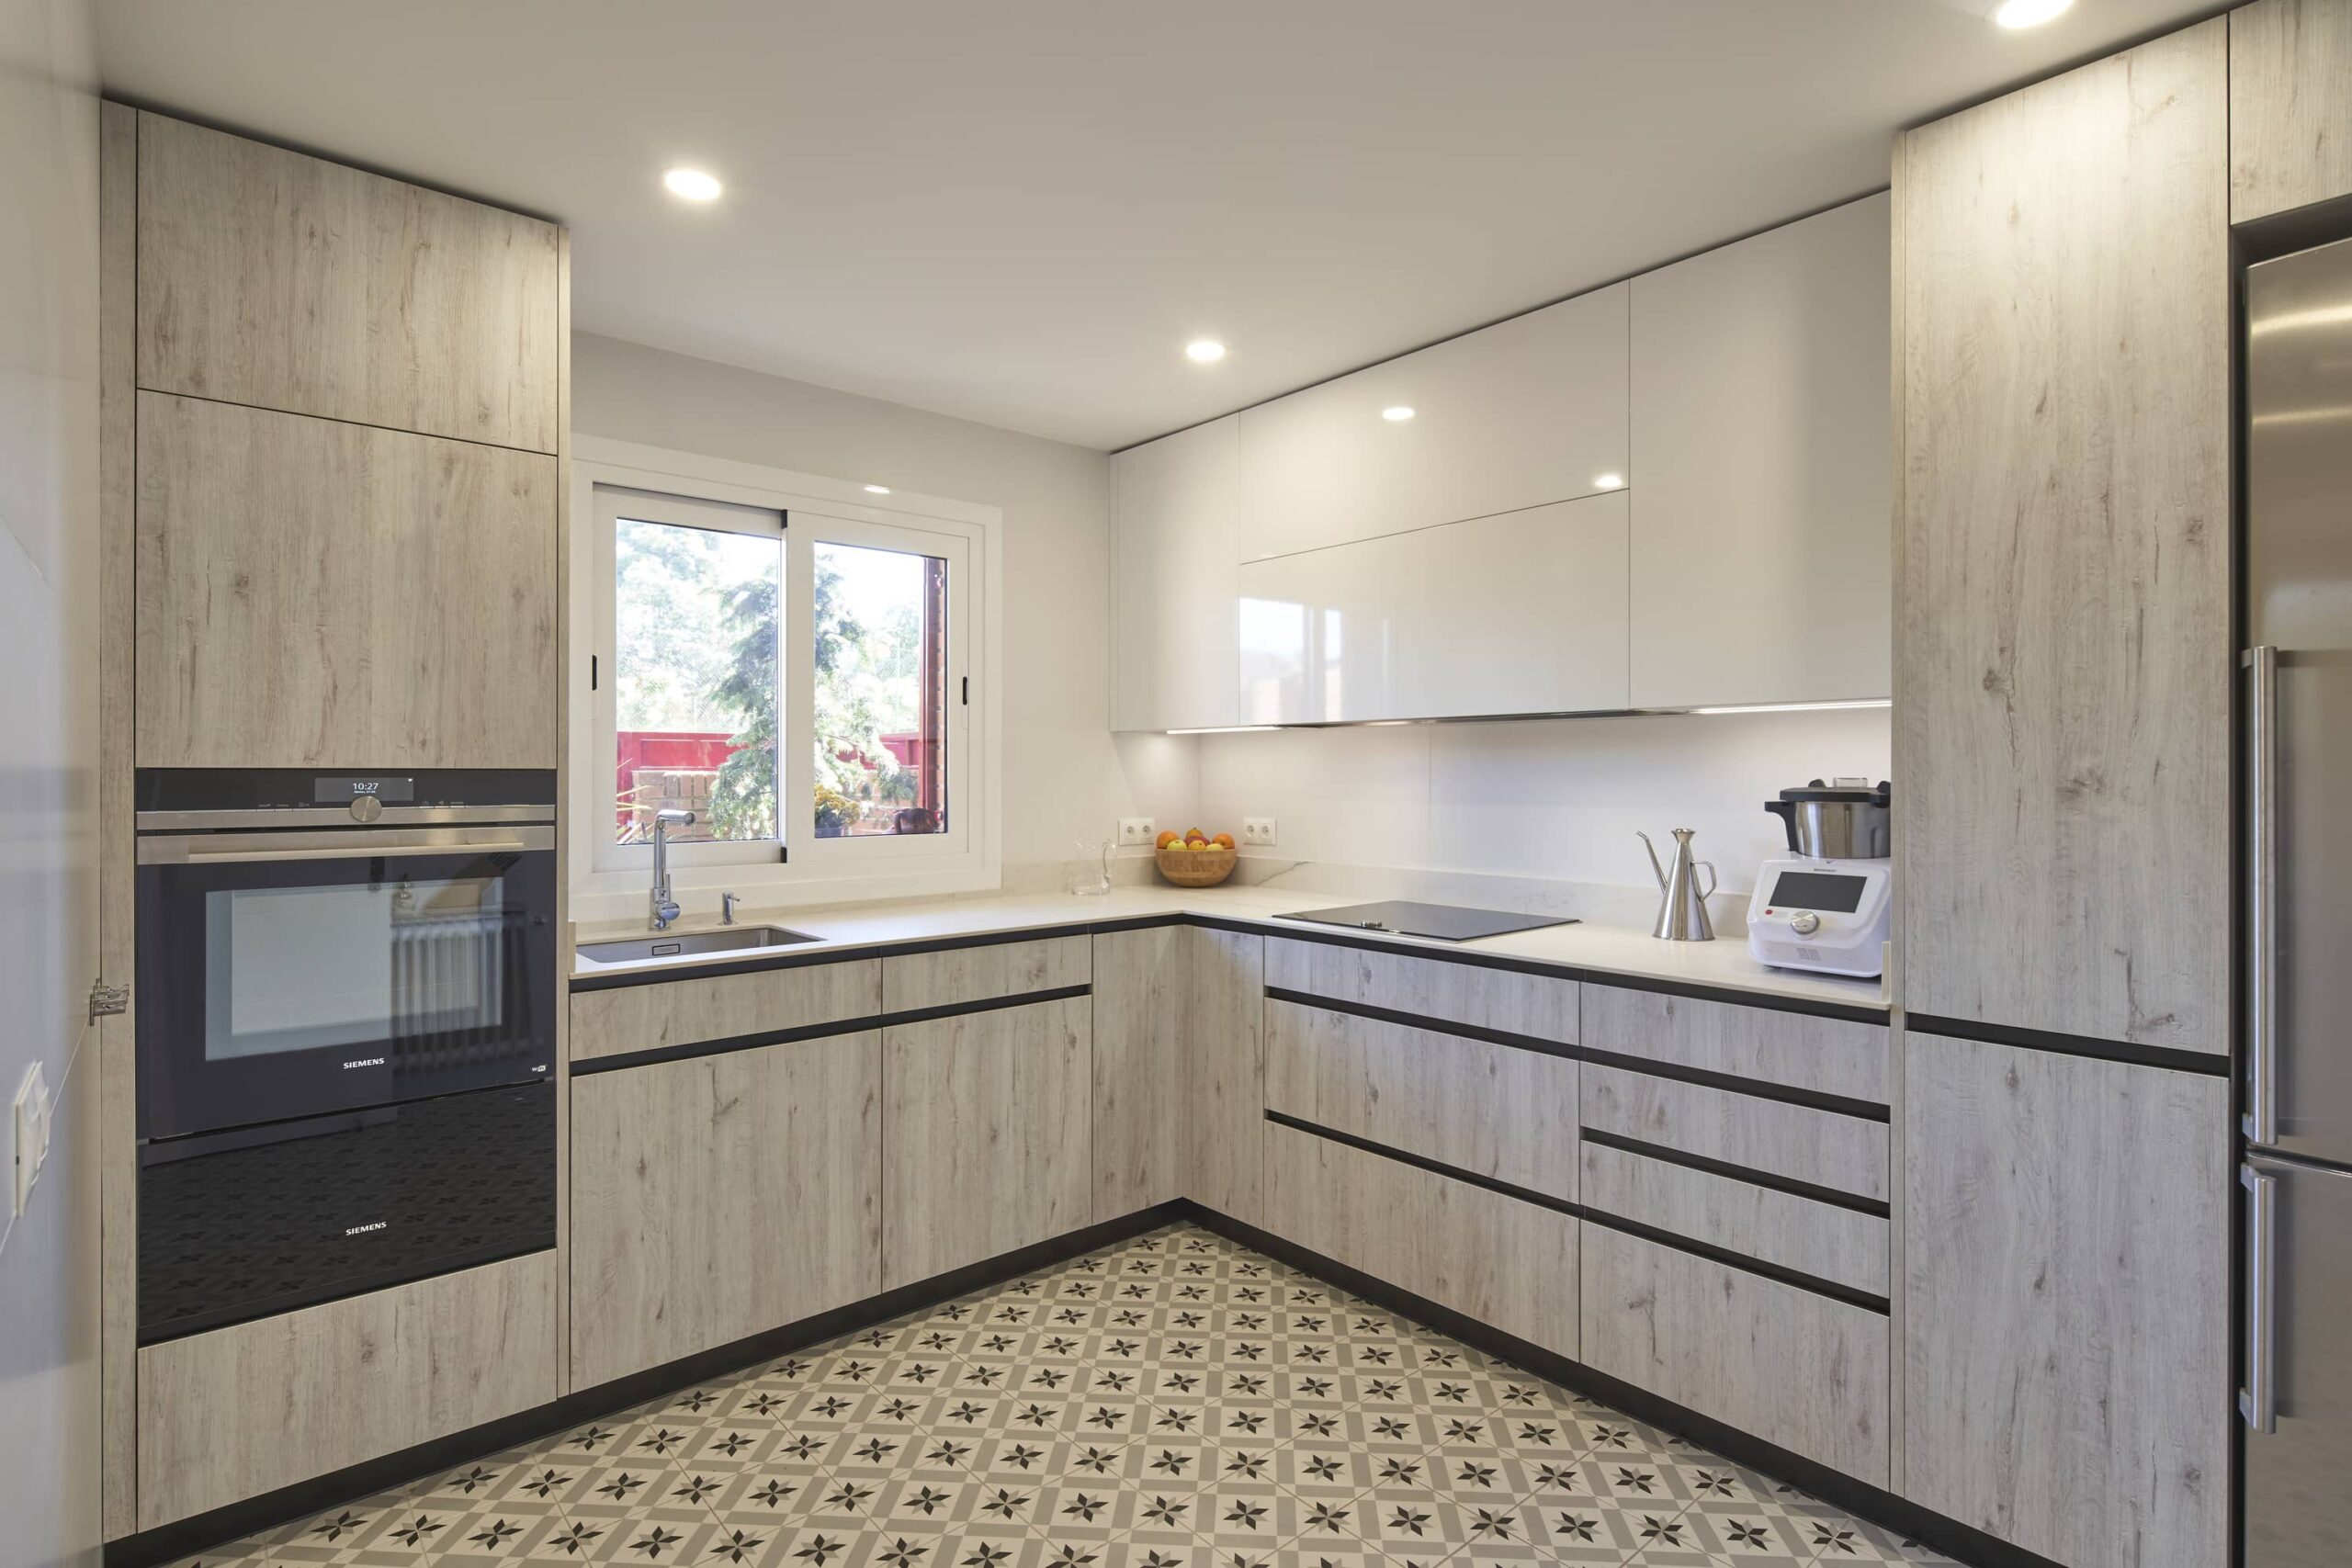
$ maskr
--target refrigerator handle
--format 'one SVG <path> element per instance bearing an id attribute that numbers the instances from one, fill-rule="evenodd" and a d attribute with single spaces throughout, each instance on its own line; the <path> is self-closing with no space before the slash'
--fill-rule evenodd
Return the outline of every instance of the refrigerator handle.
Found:
<path id="1" fill-rule="evenodd" d="M 2271 645 L 2250 649 L 2243 658 L 2250 674 L 2248 756 L 2249 835 L 2247 1095 L 2241 1128 L 2247 1141 L 2261 1147 L 2275 1145 L 2278 1134 L 2276 1082 L 2278 905 L 2278 649 Z"/>
<path id="2" fill-rule="evenodd" d="M 2275 1212 L 2277 1179 L 2248 1165 L 2241 1167 L 2241 1181 L 2248 1195 L 2246 1380 L 2237 1398 L 2242 1419 L 2254 1434 L 2274 1435 L 2277 1427 L 2274 1331 Z"/>

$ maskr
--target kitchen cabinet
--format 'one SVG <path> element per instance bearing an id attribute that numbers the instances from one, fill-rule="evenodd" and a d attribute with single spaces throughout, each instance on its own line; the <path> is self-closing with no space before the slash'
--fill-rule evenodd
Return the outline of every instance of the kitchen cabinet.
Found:
<path id="1" fill-rule="evenodd" d="M 1113 728 L 1129 730 L 1227 727 L 1239 723 L 1237 568 L 1244 551 L 1239 415 L 1232 415 L 1114 455 L 1112 539 Z"/>
<path id="2" fill-rule="evenodd" d="M 572 1387 L 589 1387 L 862 1300 L 881 1291 L 881 1035 L 871 1030 L 576 1077 L 571 1082 L 571 1226 Z"/>
<path id="3" fill-rule="evenodd" d="M 570 1060 L 575 1062 L 875 1019 L 881 1013 L 881 961 L 866 958 L 573 992 L 570 1000 Z"/>
<path id="4" fill-rule="evenodd" d="M 912 1283 L 1076 1230 L 1092 1220 L 1091 998 L 1078 997 L 890 1026 L 884 1031 L 882 1284 L 885 1289 Z M 987 948 L 922 956 L 953 958 Z"/>
<path id="5" fill-rule="evenodd" d="M 1566 1357 L 1577 1353 L 1578 1222 L 1571 1214 L 1276 1122 L 1265 1127 L 1266 1228 L 1321 1256 Z"/>
<path id="6" fill-rule="evenodd" d="M 1577 1197 L 1577 1062 L 1566 1057 L 1272 998 L 1265 1003 L 1265 1105 L 1269 1111 L 1571 1203 Z"/>
<path id="7" fill-rule="evenodd" d="M 553 224 L 162 116 L 141 113 L 138 130 L 137 384 L 145 389 L 550 454 L 560 441 L 561 230 Z"/>
<path id="8" fill-rule="evenodd" d="M 1093 936 L 1092 1140 L 1095 1163 L 1093 1219 L 1110 1220 L 1188 1195 L 1187 1119 L 1192 1111 L 1183 1088 L 1188 1055 L 1193 1047 L 1193 927 L 1168 925 Z"/>
<path id="9" fill-rule="evenodd" d="M 882 994 L 887 1010 L 893 1014 L 1086 986 L 1092 973 L 1091 939 L 1080 935 L 995 942 L 888 956 L 882 960 Z"/>
<path id="10" fill-rule="evenodd" d="M 1449 1022 L 1571 1045 L 1579 1040 L 1580 995 L 1578 982 L 1561 976 L 1480 965 L 1344 943 L 1272 936 L 1265 942 L 1265 982 L 1268 989 L 1416 1015 L 1441 1028 Z"/>
<path id="11" fill-rule="evenodd" d="M 1187 1146 L 1187 1195 L 1209 1209 L 1250 1224 L 1263 1224 L 1261 1037 L 1266 939 L 1254 932 L 1188 928 L 1191 969 L 1195 984 L 1188 998 L 1190 1010 L 1182 1077 Z"/>
<path id="12" fill-rule="evenodd" d="M 1582 1339 L 1585 1364 L 1865 1483 L 1883 1487 L 1888 1479 L 1888 1317 L 1884 1314 L 1594 1223 L 1583 1226 Z"/>
<path id="13" fill-rule="evenodd" d="M 1865 1022 L 1591 983 L 1582 987 L 1583 1043 L 1599 1052 L 1642 1061 L 1883 1105 L 1889 1103 L 1889 1029 L 1883 1021 Z"/>
<path id="14" fill-rule="evenodd" d="M 138 395 L 135 750 L 139 767 L 331 768 L 552 768 L 559 762 L 557 457 L 150 391 Z"/>
<path id="15" fill-rule="evenodd" d="M 1240 420 L 1244 561 L 1295 553 L 1589 496 L 1631 480 L 1627 438 L 1626 369 L 1628 288 L 1621 283 L 1441 343 L 1244 411 Z M 1392 422 L 1383 411 L 1409 407 L 1414 417 Z"/>
<path id="16" fill-rule="evenodd" d="M 1595 1140 L 1583 1145 L 1579 1200 L 1592 1211 L 1818 1279 L 1870 1296 L 1889 1296 L 1889 1224 L 1885 1216 L 1758 1184 L 1741 1176 L 1705 1169 Z"/>
<path id="17" fill-rule="evenodd" d="M 149 1529 L 447 1436 L 553 1401 L 559 1391 L 560 1272 L 557 1252 L 548 1250 L 142 1348 L 137 1351 L 137 1529 Z"/>
<path id="18" fill-rule="evenodd" d="M 1273 724 L 1619 710 L 1627 706 L 1628 498 L 1616 492 L 1254 561 L 1241 567 L 1240 656 L 1244 723 Z"/>
<path id="19" fill-rule="evenodd" d="M 1262 938 L 1253 934 L 1173 924 L 1094 936 L 1092 1087 L 1096 1219 L 1107 1221 L 1171 1200 L 1188 1197 L 1222 1214 L 1255 1224 L 1259 1216 L 1261 1070 L 1260 1046 Z"/>
<path id="20" fill-rule="evenodd" d="M 1581 1075 L 1582 1123 L 1586 1129 L 1703 1161 L 1728 1164 L 1815 1188 L 1883 1203 L 1888 1197 L 1888 1126 L 1885 1122 L 1598 1064 L 1586 1063 Z"/>
<path id="21" fill-rule="evenodd" d="M 1631 706 L 1638 709 L 1888 697 L 1891 686 L 1889 316 L 1890 197 L 1880 194 L 1634 278 L 1631 287 L 1631 444 L 1639 464 L 1631 530 Z"/>
<path id="22" fill-rule="evenodd" d="M 2233 11 L 2228 17 L 2230 189 L 2230 220 L 2241 223 L 2352 195 L 2352 0 L 2259 0 Z"/>
<path id="23" fill-rule="evenodd" d="M 1904 792 L 1894 835 L 1898 990 L 1911 1014 L 2214 1054 L 2227 1049 L 2230 998 L 2231 693 L 2231 306 L 2226 20 L 2216 18 L 1905 133 L 1895 159 L 1900 474 L 1894 765 Z"/>
<path id="24" fill-rule="evenodd" d="M 2073 1568 L 2212 1568 L 2228 1561 L 2232 1433 L 2230 1082 L 2224 1077 L 1910 1032 L 1905 1040 L 1905 1493 L 1926 1507 Z"/>

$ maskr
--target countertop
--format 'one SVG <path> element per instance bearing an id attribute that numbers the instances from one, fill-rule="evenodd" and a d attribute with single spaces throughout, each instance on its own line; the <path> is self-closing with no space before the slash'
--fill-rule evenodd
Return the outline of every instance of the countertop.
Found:
<path id="1" fill-rule="evenodd" d="M 1061 893 L 913 900 L 886 904 L 741 912 L 738 923 L 777 925 L 818 937 L 819 942 L 729 953 L 687 954 L 616 964 L 575 963 L 573 978 L 639 976 L 688 967 L 699 972 L 789 955 L 803 958 L 899 943 L 1001 934 L 1029 930 L 1187 915 L 1261 926 L 1272 934 L 1339 935 L 1340 929 L 1278 919 L 1281 914 L 1355 901 L 1292 888 L 1234 886 L 1195 889 L 1153 886 L 1114 888 L 1105 896 L 1084 897 Z M 1502 957 L 1590 972 L 1755 994 L 1758 997 L 1884 1010 L 1888 1005 L 1880 981 L 1844 979 L 1767 967 L 1750 957 L 1743 936 L 1728 933 L 1711 942 L 1670 942 L 1653 939 L 1645 930 L 1586 922 L 1459 942 L 1351 931 L 1348 937 L 1404 950 Z M 581 942 L 649 936 L 642 922 L 600 922 L 577 929 Z M 717 928 L 714 919 L 680 920 L 671 935 Z"/>

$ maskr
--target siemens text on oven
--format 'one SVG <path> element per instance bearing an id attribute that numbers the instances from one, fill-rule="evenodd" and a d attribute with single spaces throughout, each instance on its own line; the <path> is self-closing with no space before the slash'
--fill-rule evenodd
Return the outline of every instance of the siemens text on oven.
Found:
<path id="1" fill-rule="evenodd" d="M 380 1220 L 346 1228 L 344 1234 L 348 1236 L 365 1233 L 383 1230 L 388 1227 L 388 1222 Z"/>
<path id="2" fill-rule="evenodd" d="M 348 1061 L 342 1064 L 345 1069 L 359 1068 L 385 1065 L 386 1058 L 379 1056 Z"/>

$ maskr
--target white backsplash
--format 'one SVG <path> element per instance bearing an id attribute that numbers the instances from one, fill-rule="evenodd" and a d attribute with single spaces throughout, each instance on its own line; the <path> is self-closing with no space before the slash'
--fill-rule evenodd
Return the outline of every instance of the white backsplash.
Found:
<path id="1" fill-rule="evenodd" d="M 1781 789 L 1834 774 L 1888 778 L 1892 740 L 1887 708 L 1713 715 L 1681 715 L 1312 729 L 1200 737 L 1199 826 L 1237 832 L 1243 815 L 1276 818 L 1280 841 L 1273 851 L 1247 852 L 1239 878 L 1363 897 L 1406 897 L 1571 914 L 1618 923 L 1646 921 L 1656 906 L 1656 886 L 1636 829 L 1670 850 L 1669 828 L 1696 829 L 1695 853 L 1717 865 L 1724 895 L 1745 895 L 1762 859 L 1784 850 L 1783 829 L 1761 807 Z M 1744 900 L 1722 896 L 1711 905 L 1719 922 Z"/>

